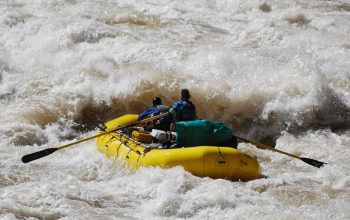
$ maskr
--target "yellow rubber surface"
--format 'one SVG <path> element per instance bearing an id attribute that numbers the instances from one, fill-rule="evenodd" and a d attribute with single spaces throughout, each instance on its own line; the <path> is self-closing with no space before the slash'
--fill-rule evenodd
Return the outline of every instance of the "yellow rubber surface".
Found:
<path id="1" fill-rule="evenodd" d="M 138 142 L 130 137 L 117 132 L 113 132 L 99 137 L 97 143 L 98 150 L 108 156 L 116 159 L 118 158 L 125 162 L 130 167 L 134 169 L 144 166 L 158 166 L 164 168 L 169 168 L 177 166 L 182 166 L 185 170 L 190 172 L 194 175 L 202 177 L 220 178 L 232 180 L 241 180 L 245 181 L 259 178 L 261 176 L 259 164 L 255 158 L 238 150 L 231 147 L 215 146 L 201 146 L 180 148 L 168 149 L 150 149 L 142 143 Z M 127 114 L 106 123 L 107 131 L 137 120 L 138 115 L 131 114 Z"/>

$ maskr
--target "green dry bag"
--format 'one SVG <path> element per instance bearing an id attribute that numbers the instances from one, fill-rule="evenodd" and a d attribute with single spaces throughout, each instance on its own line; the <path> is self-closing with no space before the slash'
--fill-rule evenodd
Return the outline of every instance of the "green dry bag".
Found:
<path id="1" fill-rule="evenodd" d="M 184 146 L 216 146 L 222 142 L 227 141 L 231 139 L 233 135 L 232 133 L 232 129 L 225 124 L 221 122 L 205 120 L 195 120 L 193 121 L 183 121 L 175 123 L 176 136 L 176 140 L 180 142 Z"/>

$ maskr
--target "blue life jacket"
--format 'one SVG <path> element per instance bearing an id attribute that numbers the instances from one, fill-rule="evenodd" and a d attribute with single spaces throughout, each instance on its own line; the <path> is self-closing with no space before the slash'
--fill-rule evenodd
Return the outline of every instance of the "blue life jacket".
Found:
<path id="1" fill-rule="evenodd" d="M 179 121 L 188 121 L 195 120 L 196 118 L 196 111 L 195 107 L 191 101 L 183 101 L 181 106 L 180 106 L 179 110 L 176 115 L 176 120 Z"/>

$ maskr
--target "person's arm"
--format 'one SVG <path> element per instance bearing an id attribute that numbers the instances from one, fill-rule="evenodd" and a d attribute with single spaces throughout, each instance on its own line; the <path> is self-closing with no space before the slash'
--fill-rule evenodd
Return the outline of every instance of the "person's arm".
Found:
<path id="1" fill-rule="evenodd" d="M 148 113 L 149 112 L 145 111 L 139 115 L 138 118 L 139 121 L 142 120 L 147 117 Z"/>
<path id="2" fill-rule="evenodd" d="M 138 120 L 142 120 L 150 116 L 151 116 L 151 115 L 154 110 L 153 111 L 154 107 L 149 107 L 151 108 L 146 109 L 144 112 L 139 115 Z"/>
<path id="3" fill-rule="evenodd" d="M 176 113 L 177 115 L 180 110 L 182 103 L 181 101 L 177 101 L 177 102 L 173 104 L 172 108 L 169 110 L 169 114 L 171 115 L 172 119 L 172 121 L 176 121 Z"/>
<path id="4" fill-rule="evenodd" d="M 182 104 L 181 101 L 177 101 L 179 102 L 174 103 L 172 107 L 169 111 L 171 114 L 177 113 L 179 111 Z"/>

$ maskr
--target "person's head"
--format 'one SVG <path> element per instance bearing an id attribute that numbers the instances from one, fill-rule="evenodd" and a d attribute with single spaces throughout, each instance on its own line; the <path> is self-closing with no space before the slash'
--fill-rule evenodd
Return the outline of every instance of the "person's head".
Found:
<path id="1" fill-rule="evenodd" d="M 161 98 L 157 97 L 153 97 L 153 98 L 152 102 L 153 106 L 161 105 L 162 103 Z"/>
<path id="2" fill-rule="evenodd" d="M 189 100 L 190 96 L 191 97 L 188 89 L 182 89 L 181 92 L 181 100 L 185 100 L 185 101 Z"/>

